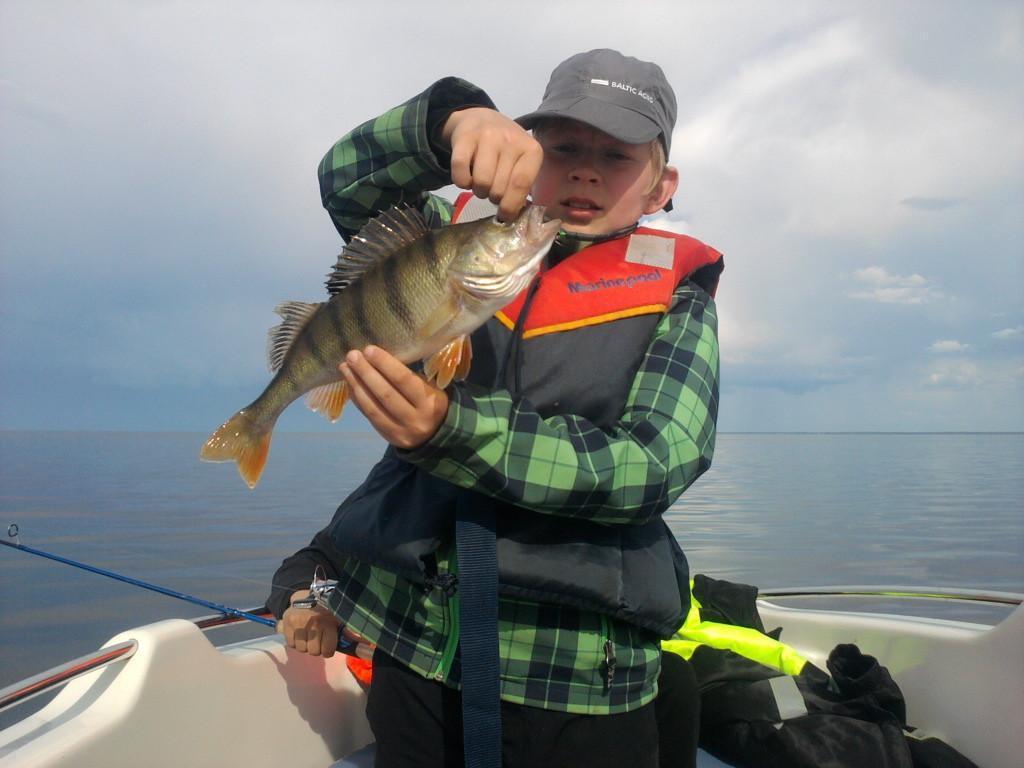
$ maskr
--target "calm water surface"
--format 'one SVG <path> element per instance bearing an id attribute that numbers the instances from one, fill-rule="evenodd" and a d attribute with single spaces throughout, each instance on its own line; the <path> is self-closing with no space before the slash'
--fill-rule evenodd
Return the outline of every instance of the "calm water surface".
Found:
<path id="1" fill-rule="evenodd" d="M 1024 592 L 1024 434 L 729 434 L 720 436 L 714 465 L 665 516 L 686 551 L 693 571 L 765 587 L 868 584 L 938 586 Z M 178 433 L 0 433 L 0 535 L 14 521 L 26 545 L 243 609 L 263 603 L 271 575 L 282 558 L 302 545 L 329 519 L 339 500 L 360 482 L 384 448 L 381 440 L 371 434 L 278 434 L 260 486 L 250 492 L 230 465 L 201 464 L 196 457 L 205 435 Z M 207 610 L 7 548 L 0 550 L 0 687 L 95 649 L 124 629 L 165 617 L 203 615 Z"/>

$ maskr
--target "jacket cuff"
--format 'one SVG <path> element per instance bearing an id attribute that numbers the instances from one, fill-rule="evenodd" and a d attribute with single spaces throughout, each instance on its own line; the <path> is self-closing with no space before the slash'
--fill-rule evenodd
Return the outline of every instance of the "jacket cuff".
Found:
<path id="1" fill-rule="evenodd" d="M 440 131 L 447 119 L 453 112 L 472 107 L 481 107 L 496 109 L 495 104 L 483 90 L 465 80 L 455 77 L 445 77 L 428 87 L 419 97 L 427 99 L 426 132 L 428 144 L 441 168 L 450 172 L 450 149 L 442 145 L 439 140 Z"/>
<path id="2" fill-rule="evenodd" d="M 427 469 L 439 460 L 450 456 L 445 448 L 454 443 L 458 443 L 466 437 L 464 428 L 466 409 L 475 410 L 472 397 L 459 386 L 450 386 L 446 391 L 449 398 L 448 410 L 444 419 L 433 437 L 417 448 L 408 450 L 398 448 L 396 452 L 399 458 Z"/>

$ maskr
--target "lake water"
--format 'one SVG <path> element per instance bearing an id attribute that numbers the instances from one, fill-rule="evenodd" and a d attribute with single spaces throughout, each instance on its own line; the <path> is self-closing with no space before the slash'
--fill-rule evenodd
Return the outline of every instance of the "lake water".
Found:
<path id="1" fill-rule="evenodd" d="M 725 434 L 719 436 L 714 465 L 669 511 L 666 518 L 689 556 L 692 572 L 768 587 L 819 585 L 908 585 L 1024 592 L 1024 434 Z M 0 432 L 0 536 L 10 523 L 18 523 L 22 544 L 241 609 L 260 605 L 268 594 L 270 577 L 283 557 L 303 545 L 330 518 L 339 500 L 359 483 L 384 448 L 378 437 L 365 433 L 277 434 L 261 484 L 250 492 L 230 464 L 203 464 L 196 458 L 205 435 L 181 433 L 110 433 Z M 125 628 L 173 616 L 198 616 L 211 611 L 2 546 L 0 550 L 0 687 L 95 649 Z"/>

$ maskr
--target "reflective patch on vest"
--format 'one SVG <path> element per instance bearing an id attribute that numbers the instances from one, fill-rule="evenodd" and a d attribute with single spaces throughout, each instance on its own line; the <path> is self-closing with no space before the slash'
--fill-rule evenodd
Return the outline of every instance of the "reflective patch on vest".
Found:
<path id="1" fill-rule="evenodd" d="M 793 677 L 787 676 L 770 678 L 769 682 L 781 720 L 785 720 L 803 716 L 808 713 L 804 699 Z"/>
<path id="2" fill-rule="evenodd" d="M 655 267 L 667 270 L 672 270 L 674 266 L 675 242 L 664 237 L 638 234 L 634 234 L 630 238 L 624 261 L 632 263 Z"/>

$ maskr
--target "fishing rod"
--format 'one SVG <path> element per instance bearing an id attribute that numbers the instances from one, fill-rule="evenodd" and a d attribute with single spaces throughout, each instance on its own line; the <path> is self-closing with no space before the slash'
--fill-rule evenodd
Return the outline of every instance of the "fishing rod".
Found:
<path id="1" fill-rule="evenodd" d="M 114 572 L 30 547 L 19 542 L 19 527 L 13 523 L 8 526 L 7 536 L 14 541 L 0 539 L 2 545 L 80 569 L 161 594 L 212 609 L 222 614 L 235 617 L 277 629 L 277 622 L 273 619 L 227 606 Z M 296 601 L 295 605 L 306 607 L 320 606 L 326 608 L 326 598 L 337 582 L 318 578 L 315 574 L 310 588 L 311 596 L 303 601 Z M 338 651 L 355 656 L 357 643 L 349 639 L 339 635 Z"/>

